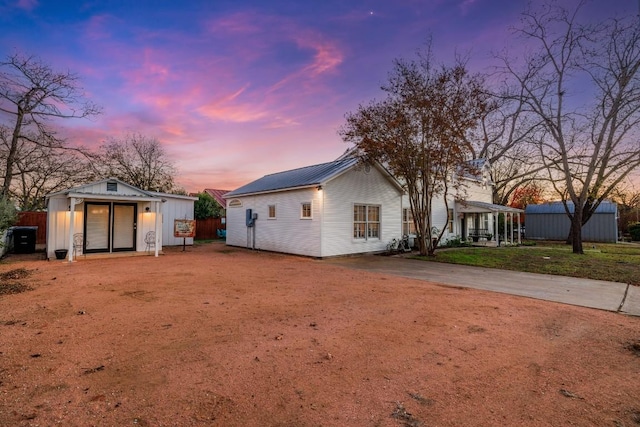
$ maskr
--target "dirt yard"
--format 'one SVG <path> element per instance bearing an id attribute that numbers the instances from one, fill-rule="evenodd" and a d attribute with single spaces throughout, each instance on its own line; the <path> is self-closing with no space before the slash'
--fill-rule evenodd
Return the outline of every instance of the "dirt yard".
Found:
<path id="1" fill-rule="evenodd" d="M 71 263 L 57 261 L 0 262 L 0 426 L 515 426 L 640 426 L 640 319 L 618 314 L 344 269 L 311 259 L 233 249 L 214 243 L 186 249 L 168 249 L 164 256 L 87 260 Z"/>

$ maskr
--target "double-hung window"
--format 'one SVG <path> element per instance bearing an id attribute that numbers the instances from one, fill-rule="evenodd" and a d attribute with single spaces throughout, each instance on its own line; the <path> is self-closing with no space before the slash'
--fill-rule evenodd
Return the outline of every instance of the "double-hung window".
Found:
<path id="1" fill-rule="evenodd" d="M 353 239 L 380 239 L 380 206 L 370 205 L 359 205 L 354 205 L 353 228 Z"/>
<path id="2" fill-rule="evenodd" d="M 415 235 L 416 233 L 415 224 L 414 222 L 412 213 L 410 208 L 403 208 L 403 235 Z"/>
<path id="3" fill-rule="evenodd" d="M 268 219 L 276 219 L 276 205 L 268 205 Z"/>
<path id="4" fill-rule="evenodd" d="M 301 219 L 312 219 L 312 206 L 311 202 L 303 202 L 301 205 Z"/>

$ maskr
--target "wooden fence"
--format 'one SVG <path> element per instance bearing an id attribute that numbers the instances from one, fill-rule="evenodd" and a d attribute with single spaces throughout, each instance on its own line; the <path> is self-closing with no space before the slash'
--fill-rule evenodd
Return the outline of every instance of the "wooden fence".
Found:
<path id="1" fill-rule="evenodd" d="M 36 244 L 46 244 L 46 223 L 47 212 L 19 212 L 18 222 L 14 226 L 37 226 Z M 202 220 L 196 220 L 196 240 L 218 239 L 217 232 L 218 229 L 226 229 L 226 225 L 222 223 L 222 218 L 209 218 Z"/>
<path id="2" fill-rule="evenodd" d="M 216 239 L 218 238 L 217 233 L 217 229 L 226 229 L 226 225 L 222 223 L 222 218 L 208 218 L 203 220 L 199 219 L 196 220 L 196 233 L 195 240 L 203 240 Z"/>
<path id="3" fill-rule="evenodd" d="M 46 244 L 46 236 L 47 232 L 46 228 L 47 220 L 47 212 L 35 212 L 28 211 L 24 212 L 18 212 L 18 221 L 13 226 L 37 226 L 36 239 L 36 244 Z"/>

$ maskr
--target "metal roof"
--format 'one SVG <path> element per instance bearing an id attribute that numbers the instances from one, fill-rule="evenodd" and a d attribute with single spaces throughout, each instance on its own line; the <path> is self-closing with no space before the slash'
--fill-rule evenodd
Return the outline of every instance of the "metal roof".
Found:
<path id="1" fill-rule="evenodd" d="M 560 201 L 541 204 L 534 204 L 526 206 L 525 212 L 527 215 L 532 214 L 566 214 L 564 204 Z M 595 214 L 612 213 L 617 213 L 617 204 L 609 201 L 603 201 L 595 211 Z M 568 205 L 570 212 L 574 212 L 574 206 L 572 202 L 568 202 Z"/>
<path id="2" fill-rule="evenodd" d="M 308 187 L 322 184 L 352 167 L 359 161 L 355 158 L 346 158 L 340 160 L 291 170 L 267 175 L 261 178 L 243 186 L 224 195 L 225 198 L 242 195 L 268 192 L 287 189 Z"/>
<path id="3" fill-rule="evenodd" d="M 204 189 L 204 192 L 208 194 L 213 197 L 220 206 L 224 207 L 226 206 L 226 202 L 223 196 L 227 193 L 229 192 L 229 190 L 213 189 Z"/>

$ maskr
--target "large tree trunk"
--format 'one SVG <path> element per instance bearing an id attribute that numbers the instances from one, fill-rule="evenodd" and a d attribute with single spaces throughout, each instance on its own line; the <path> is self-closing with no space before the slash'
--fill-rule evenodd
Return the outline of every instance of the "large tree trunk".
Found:
<path id="1" fill-rule="evenodd" d="M 574 254 L 584 254 L 582 240 L 582 220 L 581 215 L 574 214 L 571 220 L 571 227 L 569 236 L 570 242 L 572 245 L 572 250 Z"/>
<path id="2" fill-rule="evenodd" d="M 0 198 L 9 196 L 9 192 L 12 180 L 13 180 L 13 167 L 15 163 L 19 139 L 24 115 L 21 110 L 19 110 L 16 121 L 7 158 L 6 163 L 6 168 L 4 176 L 4 180 L 1 195 L 0 193 Z"/>

